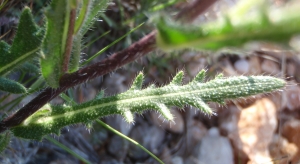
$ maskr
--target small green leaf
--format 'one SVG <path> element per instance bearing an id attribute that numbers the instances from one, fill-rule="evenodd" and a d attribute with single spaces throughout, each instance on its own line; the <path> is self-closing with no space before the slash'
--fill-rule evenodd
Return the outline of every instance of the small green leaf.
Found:
<path id="1" fill-rule="evenodd" d="M 6 78 L 0 77 L 0 90 L 11 93 L 20 94 L 22 93 L 26 93 L 26 88 L 21 84 L 17 82 Z"/>
<path id="2" fill-rule="evenodd" d="M 11 47 L 6 43 L 2 41 L 0 43 L 0 75 L 3 75 L 7 73 L 20 64 L 38 54 L 37 52 L 40 48 L 41 43 L 44 35 L 43 30 L 38 27 L 35 23 L 32 16 L 30 9 L 26 6 L 21 15 L 20 20 L 16 34 Z"/>
<path id="3" fill-rule="evenodd" d="M 71 6 L 68 0 L 53 0 L 49 7 L 46 11 L 47 23 L 47 30 L 45 38 L 42 47 L 42 53 L 43 57 L 41 60 L 41 67 L 43 76 L 47 82 L 51 87 L 56 88 L 59 86 L 59 80 L 63 73 L 63 61 L 66 43 L 69 24 Z"/>

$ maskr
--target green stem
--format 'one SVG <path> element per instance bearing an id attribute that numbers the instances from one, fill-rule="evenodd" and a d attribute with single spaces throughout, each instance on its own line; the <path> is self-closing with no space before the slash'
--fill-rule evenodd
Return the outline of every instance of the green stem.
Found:
<path id="1" fill-rule="evenodd" d="M 68 101 L 66 102 L 72 105 L 77 105 L 77 104 L 74 100 L 69 97 L 64 93 L 62 93 L 61 92 L 60 97 L 66 101 Z"/>
<path id="2" fill-rule="evenodd" d="M 112 31 L 109 31 L 111 30 L 104 32 L 103 34 L 96 38 L 91 41 L 81 48 L 83 49 L 90 46 L 92 44 L 96 41 L 103 37 Z"/>
<path id="3" fill-rule="evenodd" d="M 68 70 L 68 67 L 70 59 L 71 53 L 73 42 L 73 36 L 75 23 L 76 17 L 76 7 L 74 8 L 72 8 L 70 12 L 69 28 L 68 30 L 66 44 L 64 55 L 63 66 L 63 71 L 65 74 Z"/>
<path id="4" fill-rule="evenodd" d="M 164 164 L 164 162 L 162 161 L 152 153 L 144 147 L 141 145 L 136 141 L 130 138 L 118 131 L 113 128 L 102 121 L 98 119 L 95 121 L 107 129 L 111 131 L 121 137 L 129 141 L 140 148 L 147 153 L 161 164 Z"/>

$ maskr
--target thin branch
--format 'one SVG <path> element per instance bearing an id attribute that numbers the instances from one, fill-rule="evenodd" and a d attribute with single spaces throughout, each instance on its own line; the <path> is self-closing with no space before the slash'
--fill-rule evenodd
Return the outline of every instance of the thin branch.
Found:
<path id="1" fill-rule="evenodd" d="M 4 120 L 0 122 L 0 133 L 10 128 L 11 127 L 16 126 L 23 122 L 27 118 L 34 113 L 43 106 L 61 93 L 70 88 L 99 76 L 106 74 L 128 63 L 132 62 L 146 54 L 151 51 L 155 48 L 155 30 L 153 32 L 147 35 L 137 42 L 133 44 L 125 50 L 118 52 L 114 54 L 108 58 L 84 68 L 78 71 L 71 74 L 66 74 L 61 78 L 60 83 L 60 87 L 56 89 L 51 88 L 47 88 L 43 91 L 36 97 L 14 114 Z"/>
<path id="2" fill-rule="evenodd" d="M 130 46 L 126 49 L 122 51 L 115 53 L 108 58 L 84 68 L 81 69 L 71 74 L 66 74 L 61 78 L 60 83 L 60 87 L 56 89 L 51 88 L 47 88 L 43 91 L 36 97 L 14 114 L 5 119 L 0 122 L 0 133 L 3 132 L 11 127 L 16 126 L 23 122 L 27 118 L 34 113 L 43 106 L 64 91 L 79 84 L 84 83 L 92 79 L 106 74 L 114 70 L 123 66 L 128 63 L 132 62 L 141 57 L 152 51 L 156 48 L 155 43 L 155 37 L 156 31 L 152 32 Z M 212 3 L 206 3 L 212 0 L 197 0 L 203 4 L 201 11 L 197 12 L 200 14 L 206 10 Z"/>

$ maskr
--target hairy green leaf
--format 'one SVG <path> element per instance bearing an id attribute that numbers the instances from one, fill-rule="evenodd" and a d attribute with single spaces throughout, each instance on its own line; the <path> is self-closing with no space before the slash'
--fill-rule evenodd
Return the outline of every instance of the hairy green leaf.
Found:
<path id="1" fill-rule="evenodd" d="M 190 48 L 214 50 L 224 47 L 233 46 L 240 46 L 249 41 L 261 41 L 284 42 L 288 41 L 293 35 L 300 33 L 300 16 L 299 5 L 294 7 L 276 9 L 262 10 L 262 9 L 250 14 L 246 14 L 242 16 L 232 18 L 232 15 L 226 16 L 216 21 L 203 24 L 201 26 L 185 25 L 173 22 L 162 17 L 158 20 L 157 25 L 158 32 L 157 35 L 157 44 L 163 49 L 168 50 L 172 50 L 186 48 Z"/>
<path id="2" fill-rule="evenodd" d="M 81 34 L 85 34 L 91 27 L 94 23 L 94 22 L 98 20 L 99 15 L 106 9 L 108 5 L 111 0 L 89 0 L 89 4 L 84 3 L 86 4 L 84 5 L 88 5 L 88 9 L 85 14 L 83 22 L 79 30 Z M 78 18 L 78 23 L 76 21 L 76 25 L 80 22 Z"/>
<path id="3" fill-rule="evenodd" d="M 78 70 L 80 63 L 80 58 L 82 50 L 82 36 L 84 35 L 79 34 L 75 36 L 74 35 L 73 42 L 73 47 L 71 57 L 70 56 L 69 68 L 68 72 L 74 72 Z"/>
<path id="4" fill-rule="evenodd" d="M 203 83 L 200 77 L 205 77 L 204 71 L 201 71 L 192 82 L 186 85 L 179 85 L 183 76 L 183 72 L 179 72 L 174 78 L 171 84 L 158 88 L 151 86 L 141 90 L 141 81 L 143 78 L 143 74 L 141 73 L 137 76 L 131 88 L 126 92 L 113 96 L 100 99 L 96 99 L 79 105 L 69 106 L 51 106 L 52 109 L 43 114 L 37 113 L 33 114 L 30 119 L 25 120 L 22 124 L 11 129 L 15 136 L 24 138 L 41 140 L 43 136 L 52 133 L 59 134 L 62 127 L 73 124 L 80 123 L 86 123 L 97 118 L 115 114 L 120 114 L 129 122 L 133 122 L 134 113 L 141 113 L 148 109 L 152 109 L 157 111 L 168 120 L 173 120 L 173 116 L 167 107 L 174 106 L 182 107 L 186 105 L 190 105 L 198 108 L 206 114 L 210 115 L 214 113 L 206 103 L 207 102 L 224 102 L 224 100 L 250 96 L 253 95 L 275 91 L 285 86 L 285 81 L 283 80 L 268 76 L 246 76 L 223 78 L 220 76 L 216 79 Z"/>
<path id="5" fill-rule="evenodd" d="M 47 23 L 47 30 L 45 38 L 43 44 L 42 49 L 43 57 L 41 60 L 41 67 L 43 76 L 47 82 L 51 87 L 56 88 L 59 86 L 59 80 L 63 73 L 63 62 L 65 49 L 66 45 L 67 35 L 69 24 L 71 5 L 69 0 L 53 0 L 49 7 L 46 11 Z"/>
<path id="6" fill-rule="evenodd" d="M 6 43 L 2 41 L 0 43 L 0 75 L 3 75 L 7 73 L 17 66 L 19 65 L 28 59 L 32 58 L 35 54 L 36 56 L 39 49 L 44 35 L 43 30 L 36 25 L 33 19 L 30 9 L 26 6 L 21 15 L 20 20 L 16 34 L 13 41 L 12 46 L 10 46 Z"/>
<path id="7" fill-rule="evenodd" d="M 80 11 L 78 16 L 76 20 L 74 32 L 76 35 L 79 31 L 80 33 L 80 29 L 83 24 L 83 23 L 86 19 L 89 11 L 89 7 L 90 8 L 92 7 L 90 6 L 92 2 L 92 0 L 87 0 L 83 1 L 80 1 L 79 6 L 80 4 Z"/>
<path id="8" fill-rule="evenodd" d="M 23 63 L 21 67 L 20 65 L 20 69 L 22 69 L 22 71 L 32 74 L 38 74 L 36 75 L 40 74 L 40 70 L 39 67 L 31 62 L 25 62 L 24 65 Z"/>
<path id="9" fill-rule="evenodd" d="M 19 94 L 22 93 L 26 93 L 26 88 L 21 84 L 17 82 L 6 78 L 0 77 L 0 90 L 11 93 Z"/>
<path id="10" fill-rule="evenodd" d="M 81 4 L 80 11 L 75 24 L 74 34 L 73 45 L 73 50 L 72 55 L 70 59 L 69 70 L 69 72 L 73 72 L 78 70 L 79 66 L 80 58 L 82 47 L 82 38 L 84 35 L 88 30 L 94 23 L 98 18 L 99 14 L 104 11 L 107 7 L 110 0 L 83 0 L 85 1 L 81 1 Z"/>

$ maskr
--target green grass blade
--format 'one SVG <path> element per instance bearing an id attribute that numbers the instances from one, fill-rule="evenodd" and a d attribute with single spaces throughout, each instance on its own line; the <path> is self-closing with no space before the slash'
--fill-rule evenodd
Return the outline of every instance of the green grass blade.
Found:
<path id="1" fill-rule="evenodd" d="M 61 92 L 60 97 L 65 100 L 68 104 L 74 105 L 78 104 L 76 102 L 64 93 L 62 93 Z"/>
<path id="2" fill-rule="evenodd" d="M 113 128 L 102 121 L 98 119 L 95 121 L 105 128 L 114 133 L 122 138 L 124 138 L 124 139 L 129 141 L 140 148 L 147 153 L 161 164 L 164 164 L 164 162 L 162 161 L 152 153 L 140 144 L 134 140 L 130 138 Z"/>
<path id="3" fill-rule="evenodd" d="M 90 46 L 92 44 L 101 38 L 105 36 L 111 32 L 112 31 L 107 31 L 103 33 L 103 34 L 89 42 L 84 46 L 82 47 L 83 49 Z"/>
<path id="4" fill-rule="evenodd" d="M 52 138 L 48 136 L 45 136 L 45 137 L 47 140 L 61 148 L 76 158 L 83 162 L 87 164 L 91 164 L 93 163 L 85 159 L 73 151 L 69 148 L 59 142 Z"/>
<path id="5" fill-rule="evenodd" d="M 81 64 L 81 66 L 83 66 L 87 64 L 93 60 L 95 58 L 100 55 L 104 52 L 109 48 L 120 41 L 121 40 L 136 30 L 144 24 L 145 23 L 141 23 L 141 24 L 131 30 L 124 35 L 117 39 L 113 42 L 107 46 L 102 49 L 94 55 Z"/>

